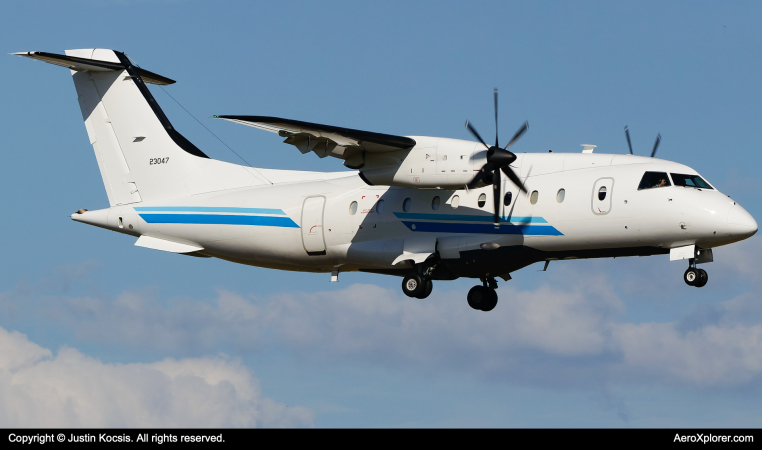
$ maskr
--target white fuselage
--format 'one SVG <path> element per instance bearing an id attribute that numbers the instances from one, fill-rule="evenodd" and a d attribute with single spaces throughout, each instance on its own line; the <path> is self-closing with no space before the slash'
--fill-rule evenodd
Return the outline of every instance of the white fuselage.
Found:
<path id="1" fill-rule="evenodd" d="M 393 264 L 404 253 L 435 253 L 444 261 L 458 261 L 465 252 L 488 253 L 480 247 L 486 242 L 503 247 L 519 247 L 545 252 L 544 258 L 533 256 L 518 264 L 518 268 L 541 259 L 566 259 L 595 256 L 590 250 L 609 250 L 601 256 L 627 256 L 636 248 L 652 248 L 644 254 L 666 253 L 670 248 L 692 245 L 708 249 L 743 239 L 755 233 L 758 225 L 742 207 L 717 190 L 675 186 L 637 190 L 645 171 L 696 174 L 693 169 L 673 162 L 629 155 L 548 153 L 544 154 L 520 154 L 513 166 L 528 188 L 526 195 L 505 179 L 501 196 L 512 192 L 511 205 L 501 207 L 504 221 L 498 230 L 492 224 L 492 186 L 470 190 L 420 189 L 366 185 L 356 173 L 335 173 L 322 180 L 279 183 L 207 193 L 187 197 L 72 215 L 73 219 L 137 236 L 144 235 L 202 246 L 204 255 L 257 266 L 298 271 L 329 272 L 339 266 L 342 271 L 363 270 L 378 271 L 408 268 L 415 257 Z M 516 263 L 506 261 L 506 268 L 494 267 L 492 274 L 509 273 Z M 607 186 L 605 198 L 599 201 L 598 194 L 601 186 Z M 434 197 L 439 197 L 439 209 L 433 209 Z M 485 193 L 487 199 L 480 207 L 479 198 Z M 404 202 L 409 198 L 410 208 L 404 212 Z M 531 194 L 536 191 L 537 202 L 531 203 Z M 356 212 L 352 214 L 352 202 L 357 202 Z M 558 192 L 565 190 L 560 203 Z M 383 200 L 382 212 L 377 206 Z"/>

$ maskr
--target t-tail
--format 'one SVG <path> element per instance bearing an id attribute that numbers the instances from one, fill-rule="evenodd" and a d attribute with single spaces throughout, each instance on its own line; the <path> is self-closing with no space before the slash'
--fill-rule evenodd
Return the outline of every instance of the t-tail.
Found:
<path id="1" fill-rule="evenodd" d="M 64 55 L 41 52 L 23 52 L 14 54 L 69 68 L 72 74 L 89 140 L 93 146 L 110 205 L 114 206 L 181 197 L 212 190 L 268 183 L 255 170 L 211 159 L 178 132 L 174 128 L 145 84 L 169 85 L 176 81 L 135 66 L 123 52 L 106 49 L 66 50 Z M 237 180 L 234 185 L 230 185 L 231 178 Z"/>

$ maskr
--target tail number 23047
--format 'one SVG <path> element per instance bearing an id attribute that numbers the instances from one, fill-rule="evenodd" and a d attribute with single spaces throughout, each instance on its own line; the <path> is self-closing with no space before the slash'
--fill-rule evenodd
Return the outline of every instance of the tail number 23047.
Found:
<path id="1" fill-rule="evenodd" d="M 169 157 L 166 157 L 162 158 L 150 158 L 149 165 L 153 165 L 164 164 L 168 163 L 169 159 Z"/>

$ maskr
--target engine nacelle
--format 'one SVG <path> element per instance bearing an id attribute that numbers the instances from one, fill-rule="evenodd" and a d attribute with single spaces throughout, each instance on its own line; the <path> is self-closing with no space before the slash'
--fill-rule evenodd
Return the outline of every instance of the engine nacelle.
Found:
<path id="1" fill-rule="evenodd" d="M 381 153 L 364 152 L 364 165 L 360 169 L 361 175 L 369 184 L 419 188 L 442 188 L 459 189 L 468 184 L 486 162 L 486 148 L 479 143 L 464 140 L 415 136 L 416 145 L 412 149 Z"/>

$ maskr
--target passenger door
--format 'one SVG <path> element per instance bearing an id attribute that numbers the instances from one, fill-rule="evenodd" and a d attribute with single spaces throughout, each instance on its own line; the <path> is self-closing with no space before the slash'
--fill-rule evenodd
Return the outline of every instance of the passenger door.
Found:
<path id="1" fill-rule="evenodd" d="M 323 220 L 325 201 L 325 197 L 321 196 L 312 197 L 306 198 L 303 204 L 301 223 L 302 236 L 304 248 L 308 255 L 313 256 L 322 255 L 326 255 L 326 248 L 323 229 Z"/>

